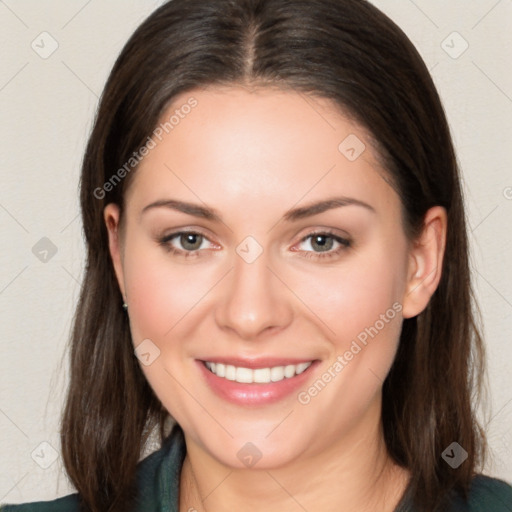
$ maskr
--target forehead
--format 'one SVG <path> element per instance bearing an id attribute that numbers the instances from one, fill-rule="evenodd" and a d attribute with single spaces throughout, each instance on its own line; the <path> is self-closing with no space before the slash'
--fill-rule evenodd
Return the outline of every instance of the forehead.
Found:
<path id="1" fill-rule="evenodd" d="M 141 202 L 158 199 L 157 195 L 176 195 L 180 191 L 190 198 L 221 200 L 224 207 L 231 203 L 235 208 L 243 202 L 245 211 L 251 201 L 274 196 L 277 201 L 286 201 L 282 209 L 298 202 L 303 198 L 311 200 L 330 194 L 354 195 L 362 200 L 388 203 L 395 191 L 388 185 L 385 171 L 381 167 L 369 133 L 354 121 L 350 120 L 334 102 L 291 91 L 269 88 L 217 87 L 184 92 L 176 97 L 163 114 L 153 136 L 154 148 L 145 156 L 136 172 L 127 197 Z"/>

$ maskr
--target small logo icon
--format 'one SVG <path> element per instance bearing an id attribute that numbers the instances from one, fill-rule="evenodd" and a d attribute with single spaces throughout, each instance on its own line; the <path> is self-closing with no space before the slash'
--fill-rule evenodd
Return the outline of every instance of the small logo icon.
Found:
<path id="1" fill-rule="evenodd" d="M 136 356 L 139 360 L 144 366 L 148 366 L 152 364 L 160 355 L 160 349 L 149 339 L 144 339 L 136 348 L 134 352 Z"/>
<path id="2" fill-rule="evenodd" d="M 468 457 L 468 453 L 463 449 L 461 445 L 456 442 L 452 442 L 442 453 L 442 458 L 454 469 L 458 468 Z"/>
<path id="3" fill-rule="evenodd" d="M 253 467 L 262 457 L 262 453 L 252 442 L 247 442 L 237 453 L 237 457 L 243 464 L 249 468 Z"/>
<path id="4" fill-rule="evenodd" d="M 58 49 L 59 45 L 56 39 L 52 35 L 45 31 L 43 31 L 32 41 L 31 46 L 34 51 L 43 59 L 47 59 Z"/>
<path id="5" fill-rule="evenodd" d="M 49 238 L 43 236 L 32 248 L 32 252 L 41 262 L 46 263 L 57 253 L 58 249 Z"/>
<path id="6" fill-rule="evenodd" d="M 469 44 L 459 32 L 454 31 L 443 40 L 441 44 L 441 48 L 453 59 L 457 59 L 469 48 Z"/>
<path id="7" fill-rule="evenodd" d="M 237 246 L 236 251 L 237 253 L 246 263 L 251 264 L 263 253 L 263 249 L 261 245 L 252 236 L 248 236 Z"/>
<path id="8" fill-rule="evenodd" d="M 342 141 L 338 147 L 338 149 L 348 160 L 352 162 L 356 160 L 366 150 L 366 146 L 355 134 L 351 134 Z"/>
<path id="9" fill-rule="evenodd" d="M 42 442 L 32 451 L 31 456 L 34 461 L 43 469 L 47 469 L 56 461 L 58 457 L 58 453 L 47 441 Z"/>

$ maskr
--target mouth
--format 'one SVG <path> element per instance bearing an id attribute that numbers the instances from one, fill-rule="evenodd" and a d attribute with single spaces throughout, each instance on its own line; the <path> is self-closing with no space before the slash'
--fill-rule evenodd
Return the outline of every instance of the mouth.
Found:
<path id="1" fill-rule="evenodd" d="M 244 384 L 267 384 L 279 382 L 285 379 L 289 379 L 301 374 L 310 367 L 313 361 L 305 362 L 297 364 L 292 364 L 277 366 L 272 366 L 261 368 L 253 369 L 241 366 L 236 366 L 229 364 L 205 361 L 204 364 L 208 370 L 218 377 L 228 380 Z"/>
<path id="2" fill-rule="evenodd" d="M 300 360 L 267 358 L 258 360 L 232 359 L 196 360 L 199 369 L 208 388 L 216 395 L 222 399 L 239 406 L 264 406 L 290 398 L 293 394 L 306 386 L 320 360 Z"/>

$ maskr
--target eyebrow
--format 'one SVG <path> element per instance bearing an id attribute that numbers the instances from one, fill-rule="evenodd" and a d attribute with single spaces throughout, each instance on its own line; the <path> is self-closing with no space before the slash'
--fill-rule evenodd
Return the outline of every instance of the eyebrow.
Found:
<path id="1" fill-rule="evenodd" d="M 375 209 L 369 204 L 355 198 L 343 197 L 335 197 L 307 205 L 303 207 L 295 208 L 288 211 L 284 214 L 283 219 L 288 222 L 291 222 L 319 214 L 332 209 L 347 206 L 358 206 L 366 209 L 371 212 L 376 213 Z M 181 212 L 190 215 L 215 222 L 223 222 L 221 216 L 215 209 L 202 206 L 198 204 L 170 199 L 159 200 L 145 206 L 141 212 L 140 216 L 152 209 L 159 208 L 167 208 Z"/>

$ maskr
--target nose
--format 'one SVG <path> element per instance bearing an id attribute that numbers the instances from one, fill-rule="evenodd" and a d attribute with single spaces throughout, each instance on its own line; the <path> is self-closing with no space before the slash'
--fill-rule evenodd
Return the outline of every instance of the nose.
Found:
<path id="1" fill-rule="evenodd" d="M 269 259 L 265 251 L 256 260 L 249 263 L 237 254 L 234 255 L 234 266 L 233 270 L 226 279 L 225 288 L 216 311 L 216 321 L 220 328 L 234 333 L 239 339 L 254 340 L 272 332 L 276 332 L 284 328 L 292 322 L 293 312 L 289 291 L 281 280 L 277 278 L 275 270 L 269 268 Z"/>

